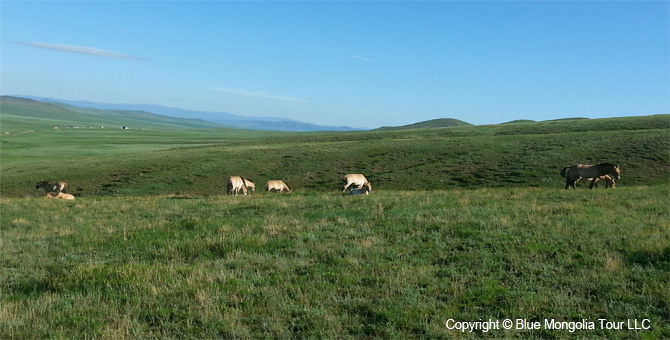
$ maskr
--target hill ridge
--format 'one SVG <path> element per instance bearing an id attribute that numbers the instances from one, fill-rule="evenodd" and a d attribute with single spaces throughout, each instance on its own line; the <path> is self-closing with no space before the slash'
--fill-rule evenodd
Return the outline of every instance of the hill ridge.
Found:
<path id="1" fill-rule="evenodd" d="M 51 124 L 74 125 L 111 126 L 115 127 L 132 126 L 140 128 L 155 128 L 159 127 L 170 128 L 224 128 L 225 126 L 219 124 L 198 119 L 171 117 L 146 111 L 124 110 L 110 110 L 87 108 L 83 108 L 68 104 L 56 102 L 51 103 L 23 97 L 7 96 L 0 96 L 0 103 L 3 115 L 15 115 L 23 117 L 52 120 Z"/>
<path id="2" fill-rule="evenodd" d="M 412 129 L 439 128 L 447 127 L 470 126 L 474 125 L 461 120 L 453 118 L 436 118 L 438 119 L 433 119 L 410 124 L 399 126 L 384 126 L 374 130 L 377 131 L 390 131 Z"/>
<path id="3" fill-rule="evenodd" d="M 85 108 L 108 110 L 133 111 L 137 110 L 161 115 L 169 117 L 188 119 L 199 119 L 203 121 L 215 123 L 227 127 L 241 129 L 276 131 L 292 131 L 296 132 L 319 131 L 348 131 L 369 130 L 366 128 L 359 128 L 344 126 L 332 126 L 313 124 L 285 118 L 269 117 L 256 117 L 239 115 L 226 112 L 204 111 L 193 110 L 152 104 L 118 104 L 100 103 L 89 101 L 79 101 L 49 98 L 33 96 L 17 96 L 32 99 L 42 102 L 53 102 Z"/>

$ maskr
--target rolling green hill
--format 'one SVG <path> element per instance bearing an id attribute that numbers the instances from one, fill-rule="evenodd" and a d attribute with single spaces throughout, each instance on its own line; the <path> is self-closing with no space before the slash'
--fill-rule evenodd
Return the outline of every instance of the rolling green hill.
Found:
<path id="1" fill-rule="evenodd" d="M 471 126 L 472 124 L 456 119 L 448 118 L 443 118 L 441 119 L 435 119 L 402 126 L 392 127 L 387 126 L 376 129 L 378 131 L 392 131 L 399 130 L 416 129 L 435 128 L 450 127 L 467 126 Z"/>
<path id="2" fill-rule="evenodd" d="M 0 244 L 0 338 L 254 338 L 431 339 L 510 338 L 667 339 L 670 335 L 667 322 L 670 257 L 667 199 L 670 174 L 670 115 L 346 133 L 290 133 L 219 129 L 193 129 L 158 126 L 148 129 L 53 128 L 52 123 L 80 118 L 81 113 L 37 104 L 31 114 L 5 114 L 18 106 L 2 106 L 0 114 Z M 504 320 L 508 318 L 542 322 L 554 319 L 560 322 L 646 320 L 651 329 L 550 329 L 519 330 L 499 328 L 471 333 L 447 327 L 446 321 Z M 623 171 L 616 189 L 563 190 L 562 165 L 616 161 Z M 366 174 L 374 187 L 370 196 L 350 196 L 341 193 L 340 177 L 357 171 Z M 67 181 L 75 201 L 45 199 L 34 182 L 44 179 Z M 248 196 L 225 196 L 226 176 L 241 175 L 256 181 L 258 190 Z M 263 181 L 282 178 L 294 189 L 292 194 L 262 194 Z"/>
<path id="3" fill-rule="evenodd" d="M 164 128 L 182 129 L 187 128 L 221 128 L 221 125 L 201 120 L 193 119 L 174 118 L 141 111 L 123 111 L 88 109 L 64 104 L 52 103 L 45 103 L 30 99 L 7 96 L 1 96 L 0 103 L 2 116 L 3 132 L 11 132 L 16 129 L 20 130 L 28 128 L 37 129 L 71 127 L 119 128 L 124 127 L 139 129 Z"/>
<path id="4" fill-rule="evenodd" d="M 667 184 L 669 173 L 669 115 L 605 119 L 563 120 L 546 122 L 385 131 L 296 133 L 268 132 L 224 129 L 187 129 L 155 128 L 149 131 L 105 129 L 68 129 L 54 130 L 47 125 L 28 133 L 14 131 L 7 134 L 6 126 L 18 126 L 20 117 L 25 128 L 46 122 L 33 120 L 54 110 L 72 116 L 79 113 L 36 104 L 36 112 L 28 116 L 6 115 L 4 110 L 17 106 L 2 106 L 2 169 L 0 194 L 12 196 L 33 196 L 39 194 L 32 188 L 37 180 L 63 180 L 71 184 L 72 192 L 78 195 L 155 195 L 160 194 L 217 195 L 225 192 L 225 181 L 228 175 L 242 175 L 262 185 L 269 179 L 283 179 L 296 191 L 337 191 L 345 173 L 365 173 L 373 185 L 373 190 L 420 190 L 493 187 L 536 187 L 561 188 L 565 185 L 559 174 L 561 167 L 572 164 L 611 162 L 620 164 L 623 176 L 618 186 Z M 7 116 L 14 121 L 6 125 Z"/>

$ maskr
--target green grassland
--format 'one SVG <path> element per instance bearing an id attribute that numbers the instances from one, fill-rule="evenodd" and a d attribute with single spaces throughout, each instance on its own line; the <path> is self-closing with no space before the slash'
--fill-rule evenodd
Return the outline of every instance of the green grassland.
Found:
<path id="1" fill-rule="evenodd" d="M 579 119 L 544 122 L 518 122 L 498 125 L 355 132 L 286 133 L 169 126 L 150 117 L 136 129 L 74 129 L 78 119 L 91 119 L 90 113 L 68 110 L 67 114 L 43 115 L 48 109 L 36 103 L 2 103 L 0 120 L 0 338 L 426 338 L 661 339 L 670 338 L 670 232 L 668 202 L 670 174 L 670 115 L 589 120 Z M 616 188 L 565 190 L 559 170 L 572 163 L 618 162 L 623 172 Z M 596 322 L 594 330 L 494 330 L 465 333 L 445 327 L 446 320 L 471 321 L 509 319 Z M 364 172 L 374 187 L 371 196 L 348 196 L 340 192 L 340 177 L 350 172 Z M 68 181 L 74 201 L 48 200 L 33 185 L 41 179 Z M 247 196 L 225 196 L 225 181 L 228 175 L 242 175 L 256 181 L 259 190 Z M 648 319 L 652 329 L 600 329 L 599 318 L 617 322 Z M 284 179 L 295 191 L 290 194 L 267 194 L 260 188 L 269 179 Z"/>
<path id="2" fill-rule="evenodd" d="M 83 197 L 71 202 L 33 198 L 2 198 L 0 338 L 413 338 L 560 338 L 663 339 L 669 337 L 670 245 L 666 185 L 577 192 L 536 188 L 374 192 L 369 196 L 346 196 L 336 193 L 304 193 L 196 198 L 176 196 Z M 494 330 L 469 334 L 445 328 L 446 320 L 471 321 L 506 318 L 539 321 L 550 319 L 563 321 L 648 319 L 653 327 L 648 330 L 550 330 Z"/>
<path id="3" fill-rule="evenodd" d="M 225 191 L 225 179 L 231 175 L 241 175 L 262 185 L 269 179 L 283 179 L 296 191 L 333 191 L 339 187 L 341 177 L 348 173 L 365 173 L 376 190 L 423 190 L 496 187 L 536 187 L 561 188 L 565 182 L 559 175 L 560 169 L 570 164 L 612 162 L 621 165 L 622 175 L 619 186 L 668 184 L 670 159 L 670 115 L 590 120 L 566 120 L 546 122 L 387 131 L 296 133 L 269 132 L 226 129 L 177 129 L 155 128 L 143 130 L 52 128 L 48 121 L 36 122 L 26 119 L 20 128 L 3 113 L 0 129 L 1 181 L 0 193 L 4 196 L 38 196 L 32 188 L 37 180 L 61 180 L 70 183 L 70 192 L 78 196 L 143 195 L 177 194 L 184 195 L 217 195 Z"/>
<path id="4" fill-rule="evenodd" d="M 443 119 L 435 119 L 412 124 L 402 126 L 392 127 L 382 127 L 375 130 L 380 131 L 392 131 L 397 130 L 416 129 L 431 128 L 448 127 L 467 126 L 471 126 L 472 124 L 456 119 L 441 118 Z"/>

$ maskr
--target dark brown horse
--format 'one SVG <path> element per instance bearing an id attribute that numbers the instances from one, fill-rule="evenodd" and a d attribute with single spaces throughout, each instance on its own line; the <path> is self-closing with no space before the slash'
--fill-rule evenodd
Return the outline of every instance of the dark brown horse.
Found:
<path id="1" fill-rule="evenodd" d="M 592 189 L 595 184 L 601 176 L 609 175 L 618 180 L 621 176 L 619 167 L 617 164 L 609 163 L 600 163 L 602 164 L 588 165 L 579 164 L 566 167 L 563 168 L 560 173 L 562 177 L 566 178 L 566 189 L 572 188 L 576 190 L 575 183 L 582 178 L 591 178 L 591 183 L 588 188 Z"/>

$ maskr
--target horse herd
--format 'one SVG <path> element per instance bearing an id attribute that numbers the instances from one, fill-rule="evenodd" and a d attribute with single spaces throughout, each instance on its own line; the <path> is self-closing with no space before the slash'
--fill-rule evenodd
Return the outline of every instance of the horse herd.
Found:
<path id="1" fill-rule="evenodd" d="M 579 180 L 584 179 L 591 182 L 589 186 L 590 189 L 597 185 L 597 181 L 604 180 L 607 188 L 615 188 L 615 178 L 617 181 L 621 177 L 619 165 L 611 163 L 600 163 L 602 164 L 590 165 L 578 164 L 565 167 L 561 169 L 560 175 L 566 179 L 566 184 L 565 189 L 571 188 L 576 189 L 575 185 Z M 360 174 L 348 174 L 342 178 L 344 184 L 342 192 L 346 192 L 349 188 L 349 195 L 367 195 L 371 192 L 372 188 L 370 183 L 364 175 Z M 35 189 L 44 189 L 47 198 L 51 198 L 73 200 L 75 196 L 63 192 L 68 188 L 66 183 L 61 181 L 57 182 L 40 181 L 36 184 Z M 240 194 L 247 195 L 249 189 L 255 192 L 255 183 L 248 179 L 238 176 L 230 176 L 227 180 L 227 193 L 230 195 L 236 195 Z M 290 193 L 291 189 L 283 180 L 268 180 L 265 186 L 265 190 L 269 192 Z M 57 194 L 54 196 L 50 195 L 53 193 Z"/>
<path id="2" fill-rule="evenodd" d="M 342 179 L 345 184 L 343 190 L 344 193 L 348 189 L 350 189 L 349 195 L 357 195 L 361 194 L 368 195 L 372 190 L 370 182 L 361 174 L 348 174 Z M 230 176 L 227 180 L 227 193 L 230 195 L 236 195 L 240 193 L 246 195 L 249 189 L 255 192 L 255 183 L 248 179 L 238 176 Z M 265 189 L 267 192 L 276 191 L 282 193 L 286 192 L 290 194 L 291 190 L 285 182 L 281 180 L 270 180 L 266 182 Z"/>

